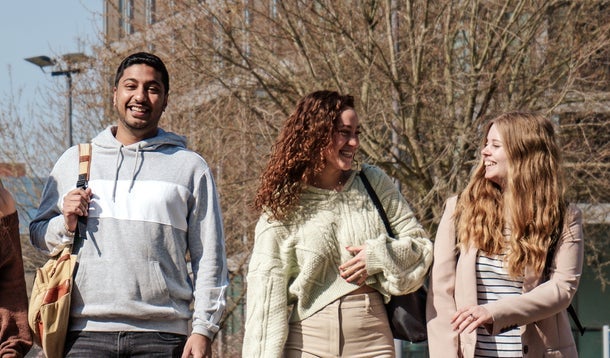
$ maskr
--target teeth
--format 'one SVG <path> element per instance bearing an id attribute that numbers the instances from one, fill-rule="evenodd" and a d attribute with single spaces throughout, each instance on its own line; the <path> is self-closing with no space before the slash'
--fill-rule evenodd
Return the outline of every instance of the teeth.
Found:
<path id="1" fill-rule="evenodd" d="M 495 165 L 495 163 L 491 162 L 484 162 L 484 166 L 488 167 L 491 166 Z"/>

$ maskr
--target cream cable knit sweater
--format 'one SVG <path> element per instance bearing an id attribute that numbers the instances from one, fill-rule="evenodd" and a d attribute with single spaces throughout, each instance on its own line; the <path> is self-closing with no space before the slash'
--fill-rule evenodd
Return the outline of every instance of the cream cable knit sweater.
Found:
<path id="1" fill-rule="evenodd" d="M 351 257 L 345 246 L 366 245 L 367 271 L 369 276 L 366 284 L 378 290 L 388 300 L 391 295 L 403 294 L 416 290 L 423 282 L 432 260 L 432 244 L 423 228 L 391 179 L 378 167 L 363 165 L 366 174 L 382 203 L 398 239 L 394 240 L 387 235 L 382 221 L 358 176 L 354 172 L 341 192 L 310 187 L 305 188 L 301 197 L 298 219 L 288 223 L 269 221 L 266 215 L 261 216 L 255 231 L 255 242 L 247 276 L 247 315 L 242 357 L 280 357 L 288 332 L 288 317 L 292 307 L 291 321 L 303 320 L 335 300 L 358 288 L 355 284 L 349 283 L 340 277 L 338 267 Z"/>

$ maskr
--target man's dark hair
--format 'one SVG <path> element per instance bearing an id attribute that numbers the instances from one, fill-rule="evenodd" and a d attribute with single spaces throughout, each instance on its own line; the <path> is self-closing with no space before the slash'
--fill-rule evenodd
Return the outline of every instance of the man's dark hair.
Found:
<path id="1" fill-rule="evenodd" d="M 116 73 L 114 85 L 116 87 L 126 68 L 131 67 L 129 66 L 140 64 L 144 64 L 152 67 L 161 74 L 163 84 L 165 88 L 165 92 L 168 93 L 169 91 L 169 75 L 167 70 L 163 62 L 160 58 L 155 55 L 145 52 L 139 52 L 130 55 L 123 60 L 119 66 Z"/>

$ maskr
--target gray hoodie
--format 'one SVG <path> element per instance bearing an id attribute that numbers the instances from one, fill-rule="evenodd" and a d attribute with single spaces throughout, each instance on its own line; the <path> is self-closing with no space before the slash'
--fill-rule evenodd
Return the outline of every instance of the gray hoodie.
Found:
<path id="1" fill-rule="evenodd" d="M 221 212 L 215 185 L 210 169 L 202 157 L 186 148 L 183 137 L 159 129 L 156 136 L 125 147 L 112 134 L 113 128 L 109 127 L 93 139 L 89 186 L 92 190 L 85 240 L 77 240 L 75 247 L 79 256 L 79 262 L 72 298 L 70 330 L 101 331 L 153 331 L 188 334 L 188 320 L 192 319 L 192 331 L 212 338 L 219 328 L 219 322 L 225 308 L 228 279 Z M 30 225 L 31 243 L 48 255 L 54 255 L 73 240 L 66 232 L 62 212 L 63 196 L 75 188 L 78 174 L 78 145 L 67 150 L 57 161 L 44 188 L 38 213 Z M 189 275 L 187 251 L 190 255 L 193 275 Z M 194 297 L 194 313 L 189 308 Z"/>

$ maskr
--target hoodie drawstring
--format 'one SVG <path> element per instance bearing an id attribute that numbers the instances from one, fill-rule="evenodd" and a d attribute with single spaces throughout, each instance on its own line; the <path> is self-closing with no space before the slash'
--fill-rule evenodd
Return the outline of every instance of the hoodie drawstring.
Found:
<path id="1" fill-rule="evenodd" d="M 122 153 L 123 145 L 120 145 L 118 149 L 115 168 L 115 174 L 113 190 L 112 195 L 112 201 L 115 202 L 117 186 L 119 174 L 119 169 L 121 165 L 123 156 Z M 130 185 L 128 191 L 129 193 L 133 187 L 135 183 L 135 178 L 139 163 L 140 163 L 140 156 L 144 153 L 140 149 L 141 144 L 136 145 L 135 159 L 133 169 L 132 169 Z"/>
<path id="2" fill-rule="evenodd" d="M 140 153 L 140 143 L 138 143 L 136 149 L 134 166 L 132 172 L 130 185 L 128 191 L 129 192 L 130 192 L 135 182 L 135 177 L 139 159 Z"/>
<path id="3" fill-rule="evenodd" d="M 115 174 L 113 190 L 112 195 L 112 201 L 115 202 L 116 192 L 120 165 L 121 161 L 122 151 L 123 145 L 121 144 L 118 148 L 116 161 L 115 168 Z"/>

